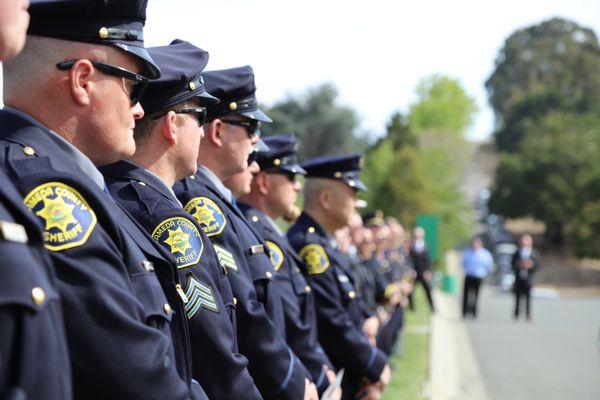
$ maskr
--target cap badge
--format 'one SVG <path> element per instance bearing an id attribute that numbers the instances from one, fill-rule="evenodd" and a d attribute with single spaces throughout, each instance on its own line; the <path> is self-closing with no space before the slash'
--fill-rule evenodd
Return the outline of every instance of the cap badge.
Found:
<path id="1" fill-rule="evenodd" d="M 106 39 L 108 37 L 109 33 L 108 29 L 105 27 L 101 27 L 98 33 L 100 38 L 102 39 Z"/>

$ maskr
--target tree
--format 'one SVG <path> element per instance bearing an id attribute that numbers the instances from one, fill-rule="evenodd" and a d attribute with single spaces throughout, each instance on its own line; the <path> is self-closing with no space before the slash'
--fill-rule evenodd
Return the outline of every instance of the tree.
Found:
<path id="1" fill-rule="evenodd" d="M 353 109 L 337 104 L 338 93 L 335 87 L 329 84 L 325 84 L 311 89 L 301 96 L 290 96 L 282 101 L 275 103 L 266 113 L 275 121 L 271 124 L 264 124 L 262 130 L 265 135 L 294 132 L 299 142 L 299 159 L 304 160 L 326 154 L 333 154 L 352 153 L 364 150 L 367 145 L 366 138 L 357 136 L 358 118 L 356 113 Z"/>
<path id="2" fill-rule="evenodd" d="M 516 31 L 507 39 L 496 60 L 496 68 L 486 83 L 490 101 L 496 116 L 496 131 L 495 136 L 498 149 L 502 151 L 516 151 L 521 140 L 526 133 L 529 125 L 535 125 L 538 118 L 555 109 L 570 112 L 586 112 L 598 108 L 600 101 L 600 50 L 595 32 L 572 22 L 557 17 L 548 21 Z"/>
<path id="3" fill-rule="evenodd" d="M 380 209 L 409 226 L 414 225 L 417 214 L 432 213 L 440 217 L 440 251 L 447 250 L 468 237 L 472 221 L 467 204 L 460 190 L 459 180 L 468 157 L 468 146 L 464 136 L 476 109 L 474 100 L 466 94 L 458 82 L 450 78 L 437 75 L 424 79 L 417 88 L 418 100 L 411 106 L 409 115 L 405 117 L 399 113 L 393 114 L 387 126 L 387 135 L 367 152 L 364 175 L 370 189 L 366 196 L 370 209 Z"/>
<path id="4" fill-rule="evenodd" d="M 490 204 L 492 211 L 511 217 L 531 216 L 546 223 L 548 235 L 555 244 L 563 244 L 565 234 L 573 234 L 576 240 L 591 243 L 600 233 L 600 217 L 592 214 L 600 208 L 600 164 L 598 160 L 600 152 L 600 117 L 594 113 L 581 114 L 553 111 L 540 119 L 538 124 L 530 128 L 517 153 L 502 155 L 496 174 L 496 181 Z M 579 254 L 583 255 L 585 250 L 581 243 L 576 243 L 580 248 Z"/>

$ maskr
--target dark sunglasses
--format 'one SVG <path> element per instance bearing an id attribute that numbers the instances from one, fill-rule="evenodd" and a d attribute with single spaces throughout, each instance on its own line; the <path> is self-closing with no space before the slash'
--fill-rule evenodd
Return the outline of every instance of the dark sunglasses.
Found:
<path id="1" fill-rule="evenodd" d="M 294 183 L 298 180 L 297 179 L 298 174 L 293 172 L 279 169 L 275 169 L 271 170 L 268 170 L 267 173 L 272 174 L 284 175 L 290 182 Z"/>
<path id="2" fill-rule="evenodd" d="M 132 86 L 129 93 L 131 105 L 133 107 L 139 102 L 148 84 L 149 79 L 141 75 L 120 67 L 96 61 L 90 61 L 95 68 L 107 75 L 124 78 L 133 82 Z M 78 60 L 68 60 L 56 64 L 57 69 L 65 71 L 71 69 Z"/>
<path id="3" fill-rule="evenodd" d="M 258 121 L 235 120 L 221 119 L 221 121 L 227 124 L 233 125 L 236 126 L 241 126 L 246 128 L 248 133 L 249 138 L 254 138 L 258 133 L 260 126 L 260 122 Z"/>
<path id="4" fill-rule="evenodd" d="M 156 120 L 167 114 L 169 111 L 173 111 L 177 114 L 196 114 L 196 117 L 198 125 L 201 126 L 206 122 L 206 118 L 207 114 L 206 108 L 202 107 L 196 108 L 185 108 L 173 110 L 168 110 L 153 116 L 152 117 L 153 120 Z"/>

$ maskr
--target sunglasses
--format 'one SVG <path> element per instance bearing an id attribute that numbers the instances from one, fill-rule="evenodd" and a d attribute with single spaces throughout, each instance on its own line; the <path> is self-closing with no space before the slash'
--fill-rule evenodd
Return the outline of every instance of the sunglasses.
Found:
<path id="1" fill-rule="evenodd" d="M 90 61 L 95 68 L 107 75 L 124 78 L 133 82 L 129 92 L 131 107 L 135 106 L 141 98 L 148 84 L 149 79 L 139 74 L 120 67 L 96 61 Z M 70 70 L 78 60 L 69 60 L 55 64 L 58 69 L 63 71 Z"/>
<path id="2" fill-rule="evenodd" d="M 291 183 L 295 183 L 297 181 L 298 175 L 298 174 L 293 172 L 279 169 L 275 170 L 271 170 L 267 171 L 269 174 L 273 174 L 284 175 Z"/>
<path id="3" fill-rule="evenodd" d="M 173 111 L 177 114 L 196 114 L 197 122 L 199 126 L 203 126 L 206 121 L 207 113 L 206 108 L 202 107 L 196 108 L 184 108 L 180 109 L 172 110 L 167 110 L 159 114 L 152 116 L 152 120 L 156 120 L 167 114 L 169 111 Z"/>
<path id="4" fill-rule="evenodd" d="M 258 133 L 260 126 L 260 122 L 252 120 L 251 121 L 241 120 L 235 120 L 221 119 L 221 121 L 227 124 L 237 126 L 241 126 L 246 128 L 248 133 L 249 138 L 251 139 L 258 135 Z"/>

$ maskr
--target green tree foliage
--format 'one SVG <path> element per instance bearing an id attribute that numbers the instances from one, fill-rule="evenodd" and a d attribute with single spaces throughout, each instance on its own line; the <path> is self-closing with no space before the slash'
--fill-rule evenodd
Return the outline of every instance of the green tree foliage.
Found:
<path id="1" fill-rule="evenodd" d="M 495 135 L 497 148 L 504 152 L 496 172 L 496 186 L 493 191 L 490 205 L 492 211 L 511 217 L 531 216 L 546 223 L 546 234 L 554 244 L 563 244 L 567 236 L 572 240 L 578 255 L 598 255 L 600 180 L 600 49 L 595 33 L 572 22 L 557 18 L 517 31 L 508 38 L 496 62 L 496 68 L 486 84 L 492 105 L 496 113 L 498 130 Z"/>
<path id="2" fill-rule="evenodd" d="M 598 238 L 600 234 L 600 165 L 598 161 L 600 153 L 600 117 L 594 113 L 582 114 L 553 111 L 542 118 L 536 126 L 532 126 L 523 140 L 517 153 L 503 154 L 496 173 L 496 184 L 490 204 L 493 210 L 509 217 L 531 216 L 546 223 L 548 235 L 558 244 L 562 244 L 565 233 L 575 238 L 575 244 L 579 255 L 586 255 L 586 249 L 598 255 Z"/>
<path id="3" fill-rule="evenodd" d="M 304 94 L 299 96 L 290 96 L 282 101 L 275 103 L 271 108 L 266 110 L 267 114 L 274 120 L 273 124 L 264 124 L 262 130 L 265 135 L 294 132 L 299 140 L 299 159 L 304 160 L 320 155 L 350 153 L 363 150 L 367 147 L 366 138 L 360 137 L 357 133 L 359 119 L 355 111 L 351 108 L 339 105 L 337 100 L 338 94 L 336 88 L 328 83 L 311 89 Z"/>
<path id="4" fill-rule="evenodd" d="M 577 112 L 585 112 L 597 108 L 600 98 L 600 49 L 595 32 L 572 22 L 557 17 L 548 21 L 516 31 L 507 39 L 496 60 L 496 68 L 486 83 L 491 105 L 495 112 L 497 122 L 496 143 L 500 151 L 516 151 L 519 143 L 531 124 L 535 125 L 537 119 L 554 109 Z"/>
<path id="5" fill-rule="evenodd" d="M 476 109 L 474 100 L 468 96 L 457 81 L 447 77 L 437 75 L 423 80 L 417 88 L 418 99 L 411 107 L 407 118 L 398 112 L 391 116 L 386 136 L 373 146 L 367 154 L 364 175 L 370 189 L 365 195 L 371 209 L 382 209 L 386 214 L 395 216 L 408 227 L 414 225 L 416 216 L 423 213 L 436 214 L 440 219 L 440 250 L 444 252 L 469 236 L 472 219 L 469 213 L 469 208 L 460 190 L 459 181 L 469 155 L 469 148 L 464 136 Z"/>

